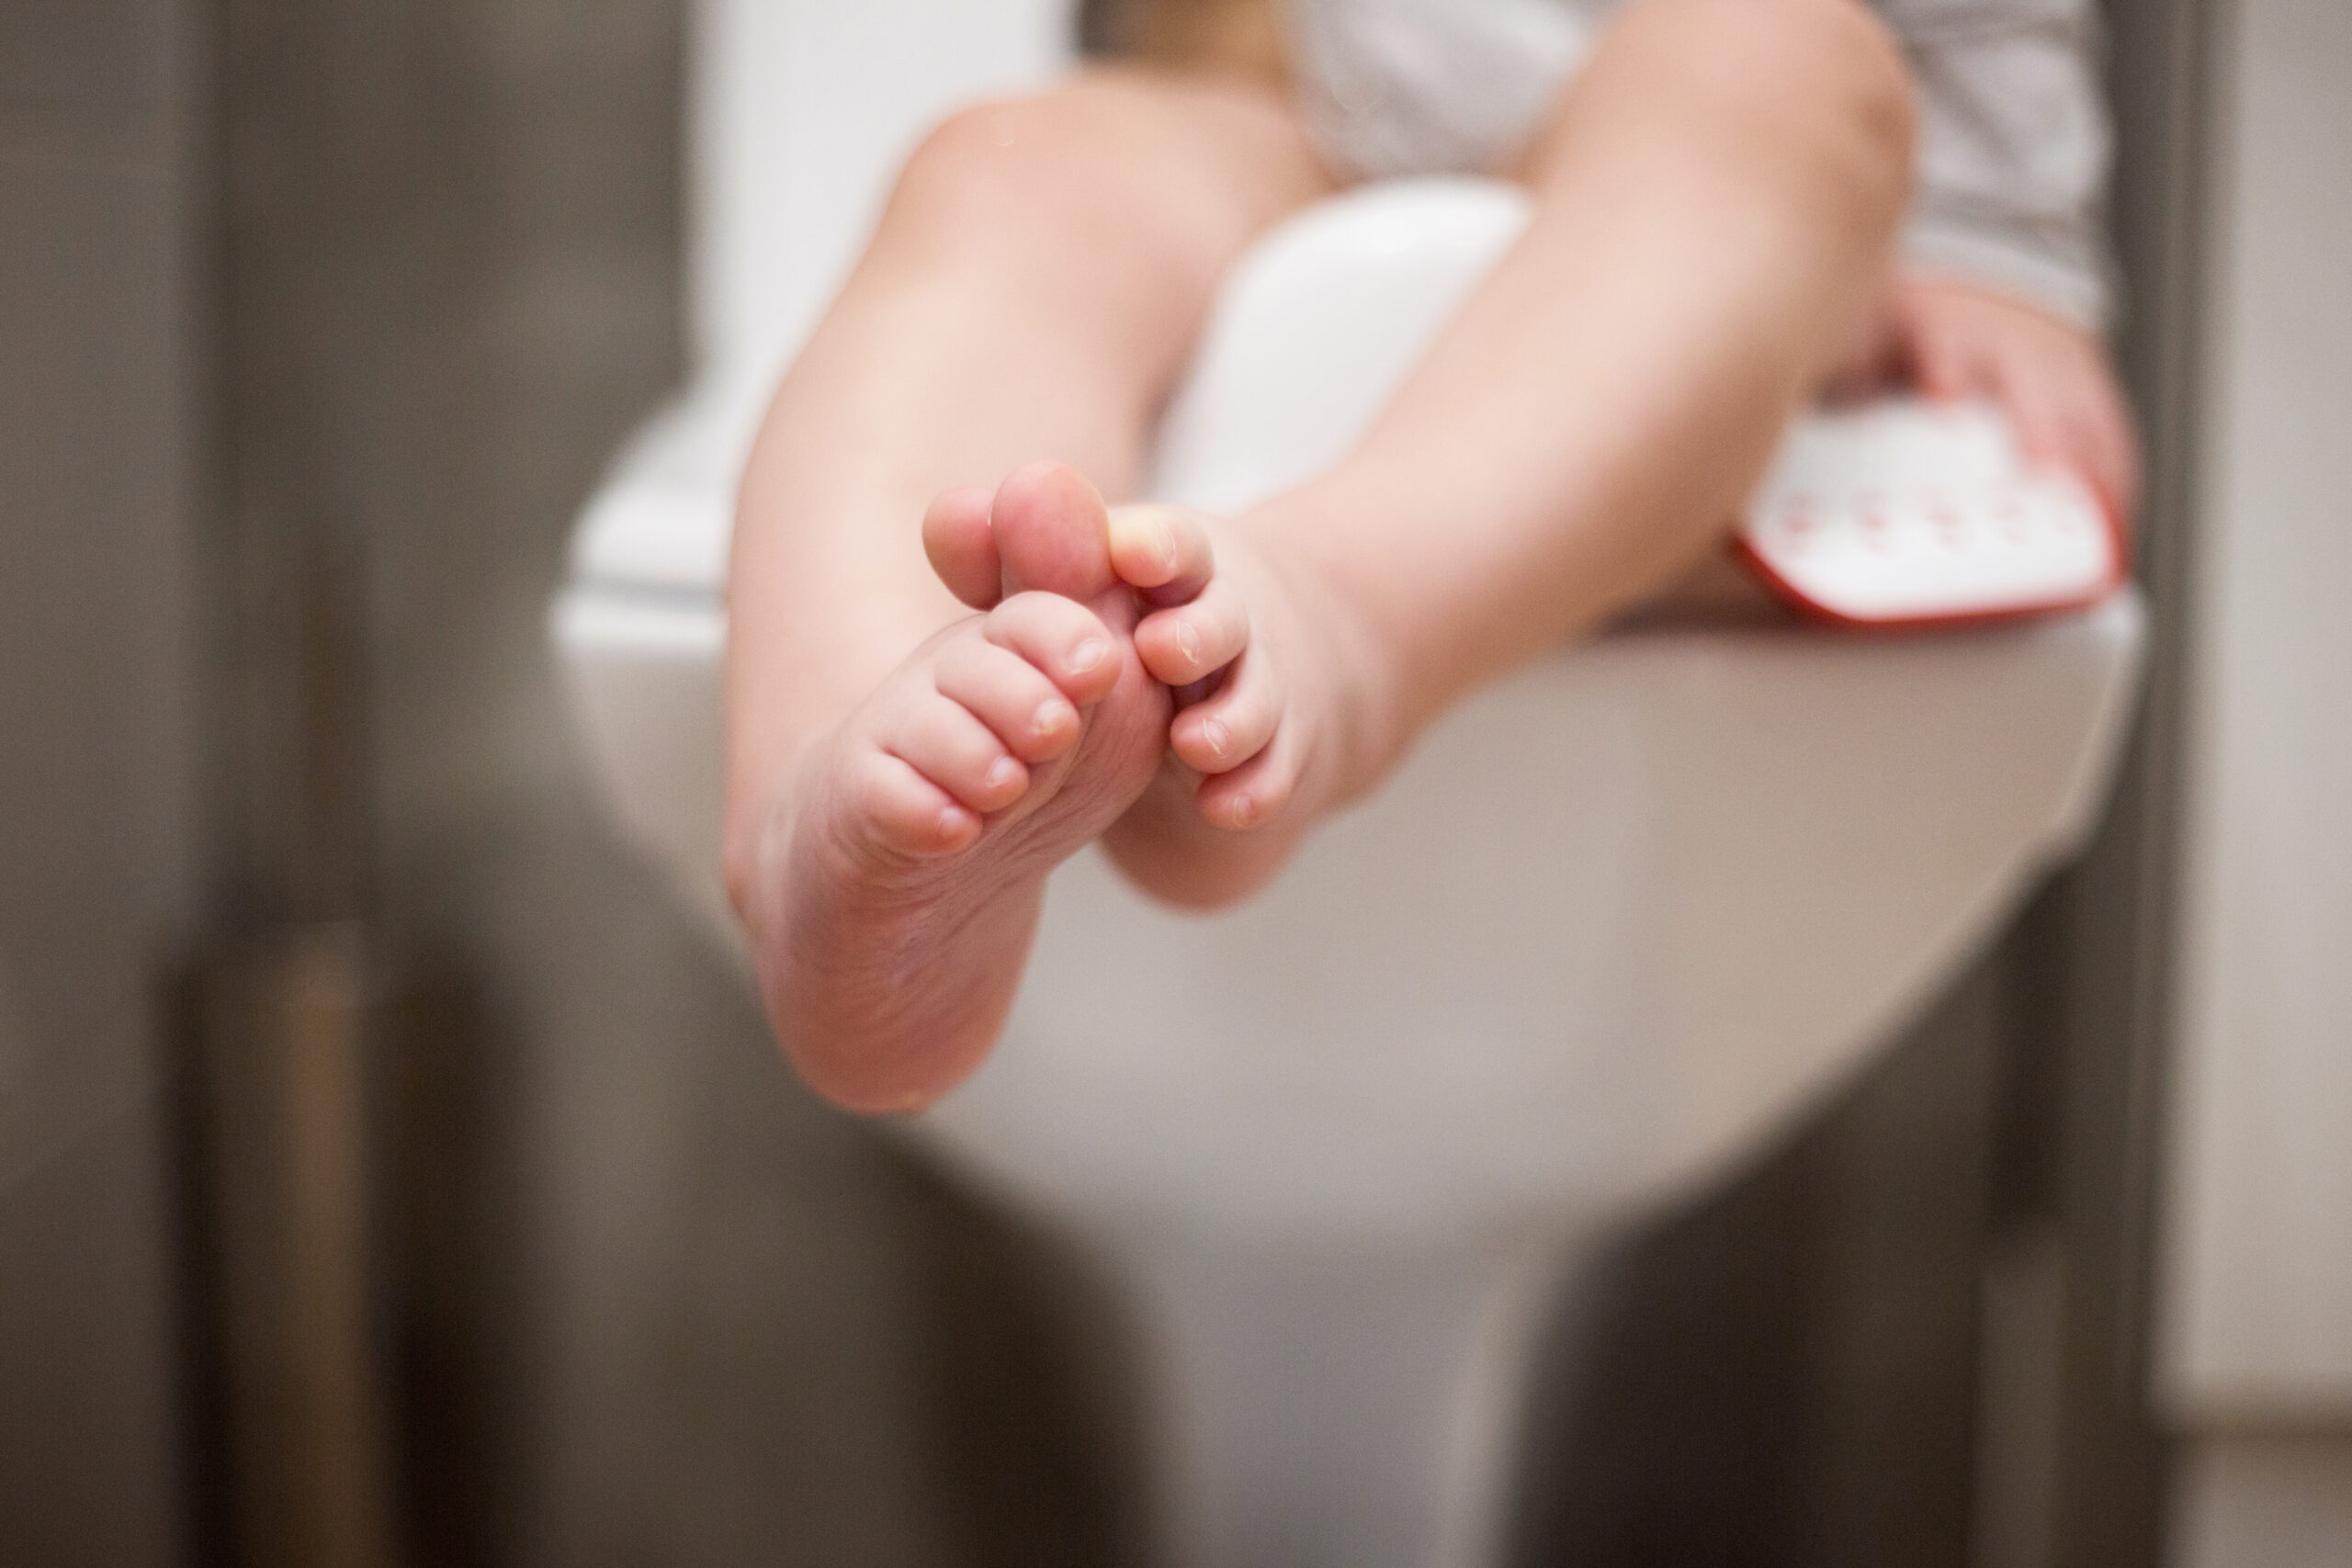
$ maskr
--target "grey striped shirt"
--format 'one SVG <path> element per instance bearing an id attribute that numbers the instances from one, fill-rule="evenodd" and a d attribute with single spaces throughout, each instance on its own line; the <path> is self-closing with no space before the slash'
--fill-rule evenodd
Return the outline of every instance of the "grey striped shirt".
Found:
<path id="1" fill-rule="evenodd" d="M 1902 243 L 1914 269 L 1952 276 L 2028 299 L 2075 322 L 2097 327 L 2107 321 L 2113 297 L 2101 215 L 2110 136 L 2098 75 L 2098 35 L 2094 0 L 1875 0 L 1904 45 L 1921 93 L 1917 187 Z M 1283 0 L 1305 117 L 1328 158 L 1363 176 L 1490 170 L 1532 133 L 1555 95 L 1582 62 L 1595 29 L 1624 0 Z"/>

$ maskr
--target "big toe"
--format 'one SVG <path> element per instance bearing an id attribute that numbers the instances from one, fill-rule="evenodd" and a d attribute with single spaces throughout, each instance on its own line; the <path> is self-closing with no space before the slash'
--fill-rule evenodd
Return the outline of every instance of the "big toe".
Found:
<path id="1" fill-rule="evenodd" d="M 1066 464 L 1040 461 L 1015 471 L 997 490 L 989 519 L 1001 564 L 1006 592 L 1044 591 L 1087 603 L 1095 600 L 1120 583 L 1111 562 L 1107 508 L 1100 493 L 1082 473 Z"/>

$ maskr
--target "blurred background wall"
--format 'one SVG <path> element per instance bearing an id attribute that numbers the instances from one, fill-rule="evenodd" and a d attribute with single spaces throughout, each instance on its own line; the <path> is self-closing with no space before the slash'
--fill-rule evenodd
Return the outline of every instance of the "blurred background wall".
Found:
<path id="1" fill-rule="evenodd" d="M 198 879 L 194 563 L 203 488 L 195 359 L 207 328 L 192 267 L 201 220 L 189 125 L 187 18 L 171 0 L 15 0 L 0 8 L 0 1560 L 14 1563 L 164 1564 L 176 1543 L 172 1287 L 160 1077 L 152 1030 L 155 965 L 193 919 Z"/>
<path id="2" fill-rule="evenodd" d="M 2341 602 L 2352 574 L 2352 209 L 2344 197 L 2352 155 L 2352 10 L 2328 0 L 2240 0 L 2232 14 L 2222 81 L 2230 133 L 2217 141 L 2208 463 L 2195 612 L 2198 636 L 2177 1094 L 2161 1383 L 2169 1416 L 2189 1434 L 2182 1498 L 2184 1564 L 2317 1564 L 2352 1561 L 2352 631 Z"/>
<path id="3" fill-rule="evenodd" d="M 571 754 L 541 618 L 575 511 L 612 447 L 679 377 L 682 7 L 672 0 L 233 1 L 224 8 L 225 264 L 232 529 L 243 545 L 324 529 L 362 585 L 376 913 L 462 1007 L 400 1043 L 413 1114 L 387 1136 L 413 1204 L 401 1388 L 416 1529 L 425 1561 L 533 1563 L 937 1563 L 973 1560 L 990 1529 L 985 1486 L 966 1474 L 978 1441 L 954 1433 L 964 1375 L 1019 1377 L 992 1352 L 991 1292 L 974 1314 L 954 1310 L 962 1275 L 992 1269 L 983 1224 L 854 1124 L 817 1110 L 781 1066 L 751 998 L 651 880 L 611 845 Z M 1053 1506 L 1086 1467 L 1047 1464 L 1032 1489 L 1037 1519 L 1087 1524 L 1084 1495 Z M 243 813 L 248 843 L 269 854 L 267 802 Z M 267 775 L 267 735 L 241 761 L 245 777 Z"/>

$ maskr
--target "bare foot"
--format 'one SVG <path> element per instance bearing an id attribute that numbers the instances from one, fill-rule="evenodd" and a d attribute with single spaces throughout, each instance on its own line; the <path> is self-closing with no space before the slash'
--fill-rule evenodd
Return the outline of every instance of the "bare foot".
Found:
<path id="1" fill-rule="evenodd" d="M 1277 532 L 1167 505 L 1123 507 L 1111 514 L 1112 566 L 1144 601 L 1133 641 L 1146 669 L 1174 690 L 1177 704 L 1167 758 L 1149 787 L 1103 836 L 1105 850 L 1137 886 L 1170 903 L 1209 908 L 1245 898 L 1275 875 L 1322 817 L 1373 789 L 1402 756 L 1413 728 L 1400 694 L 1339 591 Z M 1626 619 L 1631 622 L 1776 618 L 1783 614 L 1744 571 L 1718 554 Z"/>
<path id="2" fill-rule="evenodd" d="M 1038 464 L 1014 474 L 996 491 L 948 491 L 924 519 L 926 547 L 950 590 L 984 611 L 939 632 L 906 660 L 844 722 L 806 751 L 795 787 L 764 839 L 772 848 L 739 886 L 764 998 L 785 1047 L 813 1088 L 846 1107 L 875 1112 L 922 1107 L 976 1068 L 996 1039 L 1017 989 L 1050 870 L 1116 821 L 1155 777 L 1173 707 L 1168 689 L 1147 672 L 1131 638 L 1137 615 L 1135 592 L 1112 571 L 1104 503 L 1084 479 L 1065 466 Z"/>
<path id="3" fill-rule="evenodd" d="M 1370 788 L 1395 757 L 1366 660 L 1343 633 L 1348 623 L 1317 576 L 1272 552 L 1250 528 L 1180 508 L 1154 505 L 1122 508 L 1111 516 L 1112 564 L 1145 602 L 1133 641 L 1146 669 L 1175 691 L 1178 706 L 1163 766 L 1141 798 L 1104 836 L 1105 849 L 1131 879 L 1159 898 L 1192 907 L 1215 907 L 1244 897 L 1272 877 L 1323 814 Z"/>

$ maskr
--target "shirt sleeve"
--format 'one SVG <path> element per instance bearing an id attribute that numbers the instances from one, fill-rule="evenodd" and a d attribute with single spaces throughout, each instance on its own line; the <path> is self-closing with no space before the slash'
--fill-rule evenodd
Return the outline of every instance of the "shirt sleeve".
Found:
<path id="1" fill-rule="evenodd" d="M 1880 9 L 1904 43 L 1919 88 L 1917 192 L 1901 237 L 1904 260 L 1914 272 L 1950 276 L 2027 300 L 2085 327 L 2105 327 L 2113 310 L 2114 275 L 2104 231 L 2104 202 L 2112 137 L 2098 73 L 2101 40 L 2093 0 L 1880 0 Z"/>

